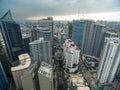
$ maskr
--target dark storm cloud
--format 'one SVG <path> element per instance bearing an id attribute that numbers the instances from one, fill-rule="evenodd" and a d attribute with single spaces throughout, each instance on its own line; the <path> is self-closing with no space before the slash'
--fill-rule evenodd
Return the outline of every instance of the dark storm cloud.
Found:
<path id="1" fill-rule="evenodd" d="M 119 11 L 120 9 L 120 0 L 0 0 L 0 17 L 4 13 L 9 9 L 11 10 L 14 17 L 17 18 L 25 18 L 35 16 L 50 16 L 55 15 L 53 16 L 58 15 L 65 15 L 79 13 L 89 13 L 100 12 Z"/>

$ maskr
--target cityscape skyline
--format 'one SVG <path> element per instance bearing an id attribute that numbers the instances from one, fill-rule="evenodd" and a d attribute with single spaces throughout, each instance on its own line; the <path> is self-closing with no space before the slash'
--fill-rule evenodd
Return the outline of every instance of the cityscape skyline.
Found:
<path id="1" fill-rule="evenodd" d="M 36 1 L 28 0 L 21 0 L 17 1 L 13 0 L 0 0 L 0 90 L 120 90 L 120 5 L 119 7 L 120 1 L 118 0 L 100 0 L 102 1 L 94 0 L 67 0 L 69 1 L 61 0 L 34 0 Z"/>

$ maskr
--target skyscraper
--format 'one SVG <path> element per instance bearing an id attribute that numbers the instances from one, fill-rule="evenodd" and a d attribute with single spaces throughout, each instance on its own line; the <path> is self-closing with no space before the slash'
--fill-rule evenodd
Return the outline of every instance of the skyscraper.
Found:
<path id="1" fill-rule="evenodd" d="M 97 80 L 100 81 L 98 82 L 102 84 L 106 83 L 110 83 L 114 80 L 116 72 L 118 68 L 120 61 L 120 42 L 119 38 L 114 37 L 114 38 L 112 37 L 110 38 L 106 38 L 105 41 L 103 51 L 101 53 L 99 65 L 97 75 Z"/>
<path id="2" fill-rule="evenodd" d="M 93 55 L 91 56 L 99 57 L 100 55 L 101 50 L 102 46 L 102 41 L 104 41 L 104 34 L 106 29 L 105 26 L 101 25 L 91 21 L 89 21 L 86 23 L 85 30 L 83 36 L 84 36 L 83 39 L 82 46 L 82 50 L 84 54 Z"/>
<path id="3" fill-rule="evenodd" d="M 12 16 L 10 10 L 0 19 L 0 28 L 4 41 L 5 45 L 8 58 L 10 61 L 16 61 L 18 59 L 18 55 L 21 54 L 22 50 L 22 44 L 23 46 L 22 42 L 22 38 L 20 28 L 21 27 L 17 24 L 15 22 L 12 18 Z"/>
<path id="4" fill-rule="evenodd" d="M 37 61 L 33 63 L 32 63 L 29 68 L 26 68 L 28 69 L 24 71 L 22 76 L 21 79 L 23 90 L 39 90 L 39 86 L 38 77 L 38 70 L 40 65 Z"/>
<path id="5" fill-rule="evenodd" d="M 44 62 L 42 62 L 40 67 L 38 71 L 38 75 L 39 81 L 40 90 L 54 90 L 53 87 L 53 75 L 52 66 Z"/>
<path id="6" fill-rule="evenodd" d="M 49 28 L 52 33 L 52 38 L 53 36 L 53 18 L 51 17 L 46 18 L 48 19 L 42 19 L 38 21 L 39 28 L 40 27 L 45 27 Z M 53 42 L 53 37 L 52 40 Z"/>
<path id="7" fill-rule="evenodd" d="M 70 72 L 71 72 L 71 73 L 76 71 L 78 68 L 79 59 L 80 55 L 80 49 L 76 46 L 72 40 L 68 39 L 66 39 L 64 45 L 63 43 L 64 56 L 66 65 L 66 69 Z"/>
<path id="8" fill-rule="evenodd" d="M 40 27 L 48 27 L 52 32 L 53 30 L 53 18 L 51 17 L 46 18 L 48 19 L 42 19 L 38 21 L 39 28 Z"/>
<path id="9" fill-rule="evenodd" d="M 6 77 L 5 73 L 2 66 L 1 61 L 0 64 L 0 90 L 8 90 L 9 88 L 8 81 Z"/>
<path id="10" fill-rule="evenodd" d="M 72 39 L 76 45 L 77 45 L 80 49 L 82 45 L 83 35 L 85 28 L 85 21 L 83 20 L 74 20 L 73 23 L 73 28 L 72 35 Z"/>
<path id="11" fill-rule="evenodd" d="M 47 27 L 37 27 L 33 28 L 32 32 L 31 41 L 37 40 L 41 37 L 45 38 L 44 39 L 44 40 L 52 42 L 52 31 Z"/>
<path id="12" fill-rule="evenodd" d="M 0 61 L 3 68 L 6 76 L 9 83 L 12 81 L 12 76 L 11 71 L 10 67 L 11 68 L 8 60 L 7 60 L 4 48 L 3 43 L 4 42 L 0 41 Z"/>
<path id="13" fill-rule="evenodd" d="M 52 56 L 51 49 L 51 45 L 50 41 L 43 40 L 45 39 L 43 38 L 39 38 L 39 39 L 29 43 L 30 47 L 30 54 L 32 58 L 32 60 L 37 61 L 43 62 L 41 61 L 43 61 L 51 65 L 52 65 Z"/>
<path id="14" fill-rule="evenodd" d="M 11 68 L 12 73 L 14 81 L 16 86 L 16 90 L 18 90 L 22 89 L 21 75 L 22 77 L 23 73 L 23 72 L 27 70 L 27 68 L 29 68 L 31 64 L 31 60 L 30 56 L 26 53 L 19 55 L 19 63 L 21 63 L 17 66 Z"/>

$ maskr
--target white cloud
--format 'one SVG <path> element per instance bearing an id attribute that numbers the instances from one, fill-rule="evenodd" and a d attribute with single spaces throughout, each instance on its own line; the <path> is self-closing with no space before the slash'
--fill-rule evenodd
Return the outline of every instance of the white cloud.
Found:
<path id="1" fill-rule="evenodd" d="M 53 16 L 54 18 L 54 20 L 65 20 L 72 21 L 74 19 L 87 19 L 100 20 L 114 21 L 120 21 L 120 12 L 104 12 L 102 13 L 97 13 L 83 14 L 77 14 L 69 15 L 57 16 Z M 38 20 L 42 18 L 46 18 L 44 17 L 30 17 L 26 19 L 29 20 Z"/>

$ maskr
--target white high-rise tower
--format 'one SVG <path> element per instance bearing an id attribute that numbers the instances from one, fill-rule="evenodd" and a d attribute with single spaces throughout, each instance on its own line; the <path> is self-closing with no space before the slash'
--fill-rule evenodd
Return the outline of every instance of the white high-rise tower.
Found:
<path id="1" fill-rule="evenodd" d="M 98 80 L 100 84 L 110 83 L 114 80 L 116 72 L 120 62 L 120 43 L 119 38 L 112 37 L 110 38 L 106 38 L 105 41 L 103 50 L 101 54 L 100 61 L 97 74 L 97 80 Z"/>
<path id="2" fill-rule="evenodd" d="M 43 61 L 51 65 L 52 65 L 52 51 L 51 53 L 52 49 L 51 51 L 51 45 L 50 41 L 45 41 L 44 38 L 39 38 L 39 39 L 29 43 L 30 49 L 30 54 L 33 61 L 38 61 L 42 62 Z"/>

